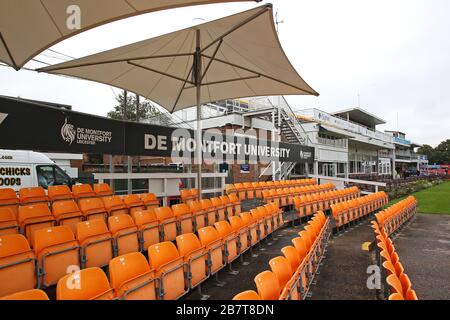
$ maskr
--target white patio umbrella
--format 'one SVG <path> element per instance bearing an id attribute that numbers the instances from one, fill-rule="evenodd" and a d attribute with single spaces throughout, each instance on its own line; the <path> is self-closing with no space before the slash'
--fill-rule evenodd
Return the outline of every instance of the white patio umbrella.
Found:
<path id="1" fill-rule="evenodd" d="M 0 60 L 18 70 L 35 56 L 59 42 L 70 37 L 90 29 L 110 22 L 146 13 L 179 7 L 226 2 L 258 1 L 262 0 L 0 0 Z M 80 25 L 74 24 L 72 18 L 73 14 L 79 14 Z"/>
<path id="2" fill-rule="evenodd" d="M 39 71 L 70 76 L 99 82 L 131 91 L 154 101 L 171 112 L 197 105 L 197 133 L 201 133 L 201 107 L 203 103 L 233 98 L 273 95 L 319 95 L 297 73 L 287 58 L 280 44 L 275 28 L 273 17 L 272 5 L 266 5 L 217 20 L 136 43 L 53 66 L 40 69 Z M 201 143 L 201 134 L 196 134 L 197 145 L 198 187 L 201 195 L 201 166 L 202 162 Z"/>

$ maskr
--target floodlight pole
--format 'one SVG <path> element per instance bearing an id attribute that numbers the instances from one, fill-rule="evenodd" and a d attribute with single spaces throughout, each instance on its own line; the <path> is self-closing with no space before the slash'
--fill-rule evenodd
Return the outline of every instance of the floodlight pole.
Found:
<path id="1" fill-rule="evenodd" d="M 199 200 L 203 199 L 202 198 L 202 161 L 203 163 L 202 154 L 202 118 L 201 95 L 201 81 L 202 77 L 201 54 L 201 48 L 200 50 L 201 42 L 201 35 L 200 30 L 196 30 L 196 52 L 195 52 L 193 73 L 196 87 L 196 93 L 197 115 L 197 125 L 196 146 L 197 156 L 196 158 L 198 162 L 197 185 Z"/>

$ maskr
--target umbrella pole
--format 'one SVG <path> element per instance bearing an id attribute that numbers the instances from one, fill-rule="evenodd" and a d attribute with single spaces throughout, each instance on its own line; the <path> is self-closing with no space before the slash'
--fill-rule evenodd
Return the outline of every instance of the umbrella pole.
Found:
<path id="1" fill-rule="evenodd" d="M 195 57 L 196 61 L 194 70 L 195 76 L 194 78 L 196 83 L 196 93 L 197 115 L 197 134 L 196 138 L 197 154 L 198 167 L 197 180 L 197 184 L 199 200 L 203 199 L 202 198 L 202 161 L 203 163 L 202 154 L 202 117 L 201 94 L 201 84 L 202 72 L 201 68 L 200 35 L 200 30 L 196 30 L 196 52 Z"/>

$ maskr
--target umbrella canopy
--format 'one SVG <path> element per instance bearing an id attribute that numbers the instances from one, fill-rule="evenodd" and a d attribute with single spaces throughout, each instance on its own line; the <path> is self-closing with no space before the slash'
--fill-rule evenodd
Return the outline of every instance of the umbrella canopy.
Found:
<path id="1" fill-rule="evenodd" d="M 201 69 L 198 79 L 201 87 L 200 103 L 204 103 L 232 98 L 272 95 L 318 95 L 298 74 L 292 66 L 282 49 L 276 32 L 271 5 L 266 5 L 231 16 L 154 38 L 53 66 L 43 68 L 38 71 L 58 74 L 62 74 L 95 81 L 131 91 L 156 102 L 171 112 L 177 111 L 197 104 L 196 78 L 195 73 L 197 66 Z"/>
<path id="2" fill-rule="evenodd" d="M 39 71 L 67 75 L 99 82 L 129 90 L 156 102 L 171 112 L 197 105 L 197 119 L 196 142 L 198 172 L 197 185 L 201 198 L 202 182 L 202 147 L 201 104 L 231 98 L 271 95 L 318 95 L 297 73 L 287 58 L 278 39 L 273 18 L 272 5 L 266 5 L 248 11 L 193 27 L 83 58 L 41 69 Z"/>
<path id="3" fill-rule="evenodd" d="M 46 49 L 63 40 L 97 26 L 114 21 L 145 13 L 179 7 L 224 2 L 251 1 L 256 0 L 94 0 L 2 0 L 0 4 L 0 60 L 18 70 L 34 57 Z M 71 16 L 73 5 L 80 9 L 80 26 L 74 29 L 72 25 L 67 23 Z"/>

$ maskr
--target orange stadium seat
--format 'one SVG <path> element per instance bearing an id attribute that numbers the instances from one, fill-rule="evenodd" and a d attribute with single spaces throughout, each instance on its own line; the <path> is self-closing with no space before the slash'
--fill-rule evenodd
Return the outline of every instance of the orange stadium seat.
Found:
<path id="1" fill-rule="evenodd" d="M 133 252 L 138 252 L 140 248 L 138 234 L 138 229 L 133 220 L 131 216 L 126 214 L 122 215 L 113 216 L 108 218 L 108 226 L 114 240 L 114 244 L 116 256 L 122 255 Z"/>
<path id="2" fill-rule="evenodd" d="M 16 219 L 16 215 L 14 214 L 13 210 L 7 207 L 0 207 L 0 236 L 8 234 L 17 234 L 19 231 L 19 227 L 18 223 Z"/>
<path id="3" fill-rule="evenodd" d="M 172 241 L 176 239 L 177 233 L 177 220 L 175 215 L 170 207 L 161 207 L 154 209 L 156 215 L 160 226 L 160 239 L 163 241 Z"/>
<path id="4" fill-rule="evenodd" d="M 198 230 L 199 238 L 201 243 L 209 252 L 209 268 L 210 266 L 209 272 L 211 275 L 215 274 L 225 266 L 223 257 L 224 245 L 220 236 L 218 232 L 214 227 L 208 226 Z"/>
<path id="5" fill-rule="evenodd" d="M 140 250 L 145 251 L 150 245 L 156 244 L 160 242 L 160 236 L 158 219 L 156 215 L 153 210 L 146 210 L 144 211 L 134 212 L 132 215 L 134 221 L 139 231 L 139 236 Z"/>
<path id="6" fill-rule="evenodd" d="M 21 188 L 19 191 L 19 197 L 20 205 L 23 205 L 22 206 L 31 204 L 45 202 L 46 204 L 49 200 L 48 197 L 45 192 L 44 188 L 40 187 L 31 187 L 29 188 Z"/>
<path id="7" fill-rule="evenodd" d="M 38 289 L 34 289 L 30 290 L 19 292 L 6 296 L 0 298 L 0 300 L 9 300 L 14 301 L 12 300 L 27 301 L 45 301 L 49 300 L 49 298 L 47 294 L 43 291 Z"/>
<path id="8" fill-rule="evenodd" d="M 77 223 L 82 221 L 83 217 L 83 214 L 74 200 L 60 200 L 52 203 L 52 212 L 56 220 L 58 225 L 65 225 L 69 226 L 74 233 L 76 232 L 76 227 Z"/>
<path id="9" fill-rule="evenodd" d="M 148 249 L 148 254 L 150 265 L 152 270 L 155 270 L 155 276 L 159 279 L 158 284 L 158 298 L 162 300 L 174 300 L 179 298 L 185 294 L 187 290 L 185 285 L 184 264 L 183 257 L 181 257 L 175 245 L 171 242 L 163 242 L 150 246 Z"/>
<path id="10" fill-rule="evenodd" d="M 147 208 L 144 203 L 139 197 L 139 196 L 135 194 L 130 194 L 132 195 L 126 195 L 123 199 L 123 201 L 127 208 L 129 214 L 132 214 L 133 212 L 146 210 Z"/>
<path id="11" fill-rule="evenodd" d="M 74 197 L 70 189 L 67 185 L 62 185 L 58 186 L 49 186 L 48 189 L 48 197 L 50 202 L 53 202 L 61 200 L 70 200 L 74 199 Z"/>
<path id="12" fill-rule="evenodd" d="M 21 291 L 33 289 L 38 286 L 38 280 L 36 264 L 36 259 L 33 251 L 31 251 L 30 246 L 27 240 L 23 235 L 18 234 L 0 235 L 0 297 L 12 294 Z"/>
<path id="13" fill-rule="evenodd" d="M 156 300 L 157 296 L 156 292 L 157 282 L 155 275 L 145 257 L 142 253 L 134 252 L 117 257 L 111 260 L 109 264 L 109 270 L 111 285 L 114 290 L 117 297 L 122 300 Z"/>
<path id="14" fill-rule="evenodd" d="M 102 200 L 98 198 L 83 198 L 78 201 L 78 203 L 79 207 L 83 214 L 86 220 L 102 219 L 102 220 L 106 221 L 108 214 L 106 209 Z"/>
<path id="15" fill-rule="evenodd" d="M 209 276 L 209 271 L 207 266 L 208 258 L 208 252 L 204 246 L 203 247 L 196 235 L 192 233 L 187 233 L 181 235 L 176 238 L 177 247 L 181 256 L 182 256 L 185 263 L 185 274 L 189 275 L 186 280 L 187 280 L 187 286 L 190 290 L 194 288 L 206 280 Z"/>
<path id="16" fill-rule="evenodd" d="M 107 212 L 109 216 L 115 216 L 129 213 L 129 211 L 127 207 L 119 196 L 113 196 L 109 197 L 103 197 L 102 200 Z"/>
<path id="17" fill-rule="evenodd" d="M 99 268 L 92 268 L 84 269 L 65 276 L 58 281 L 56 292 L 57 300 L 110 300 L 114 299 L 114 292 L 110 285 L 106 274 Z"/>
<path id="18" fill-rule="evenodd" d="M 172 210 L 177 220 L 177 224 L 178 234 L 190 233 L 195 231 L 194 228 L 194 221 L 191 209 L 188 204 L 182 203 L 172 206 Z"/>
<path id="19" fill-rule="evenodd" d="M 103 184 L 94 184 L 93 188 L 96 195 L 98 197 L 113 196 L 114 194 L 109 185 L 105 183 L 101 183 Z"/>
<path id="20" fill-rule="evenodd" d="M 112 236 L 108 229 L 106 224 L 103 219 L 96 219 L 88 221 L 77 223 L 76 236 L 81 248 L 81 260 L 83 268 L 98 267 L 102 267 L 107 266 L 109 262 L 114 256 L 114 246 Z"/>
<path id="21" fill-rule="evenodd" d="M 78 184 L 72 186 L 72 191 L 74 198 L 78 200 L 82 198 L 87 198 L 96 197 L 96 194 L 92 188 L 89 184 Z"/>
<path id="22" fill-rule="evenodd" d="M 147 210 L 152 210 L 150 209 L 156 208 L 160 206 L 160 202 L 156 196 L 152 193 L 147 193 L 143 194 L 140 194 L 140 198 L 144 203 L 144 204 L 147 208 Z"/>
<path id="23" fill-rule="evenodd" d="M 14 190 L 10 188 L 0 188 L 0 208 L 8 208 L 12 210 L 16 217 L 18 214 L 19 200 Z"/>
<path id="24" fill-rule="evenodd" d="M 57 283 L 59 279 L 69 273 L 73 272 L 76 267 L 79 271 L 80 265 L 80 248 L 71 229 L 67 226 L 58 226 L 55 227 L 37 230 L 35 231 L 34 242 L 34 252 L 39 262 L 40 280 L 41 288 L 48 287 Z"/>
<path id="25" fill-rule="evenodd" d="M 54 226 L 56 224 L 56 220 L 49 210 L 47 203 L 36 203 L 19 207 L 18 221 L 21 228 L 22 232 L 33 246 L 34 232 L 37 230 Z"/>

